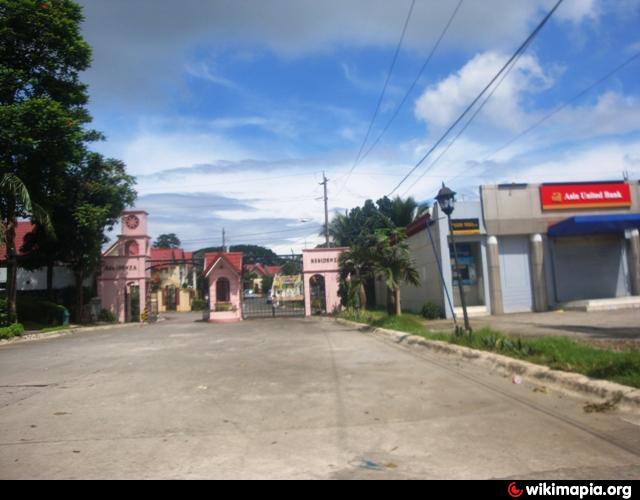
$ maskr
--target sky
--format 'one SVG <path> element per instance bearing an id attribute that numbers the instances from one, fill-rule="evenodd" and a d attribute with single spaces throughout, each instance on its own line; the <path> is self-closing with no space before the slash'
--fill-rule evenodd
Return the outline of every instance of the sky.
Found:
<path id="1" fill-rule="evenodd" d="M 640 50 L 640 0 L 565 0 L 456 141 L 458 128 L 394 192 L 395 188 L 503 65 L 554 4 L 552 0 L 464 0 L 416 84 L 411 87 L 460 0 L 417 0 L 408 18 L 412 0 L 135 0 L 79 0 L 85 15 L 83 34 L 93 48 L 93 65 L 82 77 L 89 87 L 93 126 L 108 137 L 93 147 L 101 153 L 124 161 L 137 180 L 137 207 L 148 211 L 151 236 L 175 232 L 188 250 L 220 244 L 224 227 L 228 244 L 260 244 L 286 254 L 323 242 L 319 235 L 324 219 L 322 176 L 326 172 L 330 215 L 392 193 L 429 202 L 444 181 L 462 199 L 476 199 L 479 184 L 600 180 L 640 178 L 640 57 L 598 82 Z M 393 70 L 389 72 L 407 18 L 406 31 Z M 355 162 L 370 127 L 364 158 Z"/>

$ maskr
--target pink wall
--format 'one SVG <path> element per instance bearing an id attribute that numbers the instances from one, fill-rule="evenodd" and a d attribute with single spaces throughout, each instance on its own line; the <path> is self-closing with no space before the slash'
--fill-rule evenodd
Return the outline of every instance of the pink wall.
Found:
<path id="1" fill-rule="evenodd" d="M 141 315 L 146 307 L 146 294 L 150 273 L 147 269 L 147 262 L 150 255 L 150 239 L 147 233 L 147 213 L 143 211 L 123 211 L 121 219 L 121 233 L 116 244 L 102 256 L 100 276 L 98 278 L 98 293 L 101 299 L 102 308 L 113 312 L 119 322 L 128 320 L 125 316 L 126 308 L 126 295 L 132 286 L 139 286 Z M 136 228 L 128 227 L 125 221 L 129 215 L 135 215 L 139 222 Z M 136 247 L 140 255 L 134 256 L 126 256 L 126 246 Z"/>
<path id="2" fill-rule="evenodd" d="M 241 300 L 241 277 L 232 270 L 225 261 L 223 267 L 217 266 L 212 270 L 208 276 L 209 290 L 210 316 L 210 321 L 217 321 L 215 320 L 226 321 L 232 320 L 237 321 L 242 319 Z M 215 312 L 216 296 L 216 283 L 218 279 L 223 277 L 228 279 L 230 284 L 230 302 L 237 310 L 233 312 Z"/>
<path id="3" fill-rule="evenodd" d="M 311 304 L 310 281 L 311 277 L 317 274 L 323 276 L 325 280 L 325 291 L 326 313 L 332 313 L 334 309 L 340 307 L 340 299 L 338 295 L 339 281 L 339 268 L 338 261 L 340 254 L 344 252 L 348 248 L 331 248 L 327 249 L 319 249 L 303 250 L 303 266 L 305 298 L 305 315 L 311 316 Z"/>

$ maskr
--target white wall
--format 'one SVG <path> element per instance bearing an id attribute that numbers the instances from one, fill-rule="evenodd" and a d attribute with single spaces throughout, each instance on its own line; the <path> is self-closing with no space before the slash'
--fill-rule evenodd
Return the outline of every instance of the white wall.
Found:
<path id="1" fill-rule="evenodd" d="M 28 271 L 24 269 L 19 269 L 17 279 L 17 287 L 19 291 L 41 290 L 46 290 L 47 286 L 47 272 L 46 268 L 41 268 L 34 271 Z M 70 269 L 65 266 L 55 266 L 53 276 L 53 289 L 60 289 L 76 285 L 73 273 Z M 91 278 L 87 278 L 84 283 L 85 286 L 91 286 Z"/>

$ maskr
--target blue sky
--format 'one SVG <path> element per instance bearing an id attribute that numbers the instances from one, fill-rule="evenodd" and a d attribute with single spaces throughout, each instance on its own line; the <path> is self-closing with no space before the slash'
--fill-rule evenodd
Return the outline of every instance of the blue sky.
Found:
<path id="1" fill-rule="evenodd" d="M 83 79 L 89 83 L 94 126 L 107 135 L 107 141 L 96 146 L 103 153 L 124 160 L 138 180 L 138 207 L 149 211 L 152 236 L 175 231 L 189 250 L 219 243 L 223 226 L 232 244 L 251 243 L 267 245 L 284 254 L 317 244 L 323 217 L 321 171 L 327 172 L 331 211 L 342 210 L 388 194 L 495 73 L 555 2 L 548 0 L 464 0 L 433 59 L 383 139 L 348 177 L 380 95 L 411 1 L 353 0 L 211 0 L 156 1 L 80 0 L 85 8 L 84 34 L 94 49 L 94 63 Z M 397 192 L 424 200 L 431 198 L 443 180 L 466 198 L 477 196 L 477 186 L 483 183 L 618 179 L 626 172 L 636 180 L 640 172 L 640 58 L 528 134 L 491 157 L 491 153 L 640 50 L 640 0 L 566 0 L 461 137 L 434 166 L 428 160 Z M 401 50 L 370 138 L 375 139 L 408 89 L 459 0 L 416 0 Z"/>

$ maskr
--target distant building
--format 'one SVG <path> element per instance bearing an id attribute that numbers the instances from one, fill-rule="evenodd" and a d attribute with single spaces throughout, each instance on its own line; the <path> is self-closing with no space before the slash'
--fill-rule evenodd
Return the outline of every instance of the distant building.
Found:
<path id="1" fill-rule="evenodd" d="M 196 268 L 193 264 L 193 252 L 187 252 L 180 248 L 150 248 L 150 258 L 147 264 L 151 272 L 151 291 L 158 293 L 158 301 L 159 313 L 168 310 L 191 311 L 191 303 L 197 290 L 196 273 Z"/>
<path id="2" fill-rule="evenodd" d="M 264 265 L 260 263 L 254 264 L 245 264 L 243 268 L 245 275 L 253 273 L 258 276 L 252 280 L 252 290 L 257 294 L 267 293 L 269 290 L 263 290 L 263 279 L 268 276 L 274 276 L 282 272 L 282 266 L 274 266 Z"/>
<path id="3" fill-rule="evenodd" d="M 17 291 L 35 291 L 47 289 L 47 271 L 46 267 L 41 268 L 31 271 L 19 267 L 17 275 Z M 73 273 L 69 267 L 59 262 L 53 269 L 53 289 L 57 290 L 69 287 L 75 286 L 75 281 Z M 26 236 L 36 228 L 30 221 L 19 221 L 16 230 L 15 246 L 18 258 L 23 255 L 22 248 L 25 242 Z M 5 290 L 7 285 L 7 254 L 5 245 L 0 245 L 0 290 Z M 86 286 L 90 284 L 92 278 L 88 278 L 85 282 Z"/>

